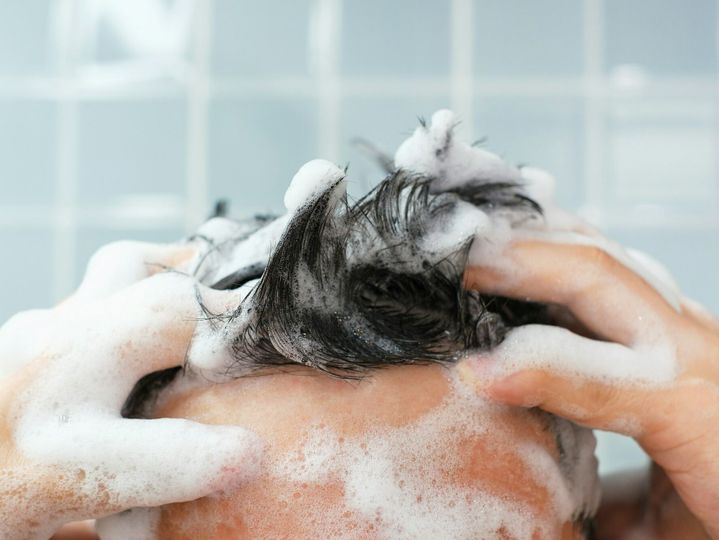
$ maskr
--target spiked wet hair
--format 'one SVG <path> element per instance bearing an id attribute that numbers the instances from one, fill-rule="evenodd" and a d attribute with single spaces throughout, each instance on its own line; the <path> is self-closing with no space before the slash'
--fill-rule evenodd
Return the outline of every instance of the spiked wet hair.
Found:
<path id="1" fill-rule="evenodd" d="M 447 247 L 432 246 L 432 235 L 452 220 L 460 206 L 472 205 L 488 213 L 504 212 L 518 220 L 537 219 L 541 214 L 540 206 L 523 194 L 519 185 L 505 182 L 470 182 L 457 189 L 435 193 L 432 188 L 435 179 L 395 170 L 367 195 L 350 205 L 340 181 L 297 210 L 273 252 L 255 289 L 233 316 L 245 321 L 230 342 L 234 363 L 229 369 L 241 373 L 262 368 L 299 363 L 342 377 L 356 377 L 370 369 L 397 364 L 451 362 L 467 349 L 489 349 L 500 343 L 509 327 L 545 320 L 544 307 L 534 304 L 464 290 L 463 275 L 472 236 L 456 239 Z M 238 285 L 238 281 L 224 279 L 221 288 Z M 237 275 L 246 275 L 245 269 L 238 269 Z"/>

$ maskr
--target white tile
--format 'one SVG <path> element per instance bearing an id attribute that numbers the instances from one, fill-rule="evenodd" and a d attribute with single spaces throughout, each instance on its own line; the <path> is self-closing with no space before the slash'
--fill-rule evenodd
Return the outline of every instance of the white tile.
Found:
<path id="1" fill-rule="evenodd" d="M 0 243 L 6 256 L 0 275 L 0 325 L 16 312 L 29 309 L 51 307 L 52 297 L 51 291 L 52 281 L 51 277 L 53 256 L 52 233 L 47 230 L 2 229 L 0 233 Z"/>
<path id="2" fill-rule="evenodd" d="M 644 452 L 633 439 L 615 433 L 596 431 L 595 435 L 597 438 L 597 447 L 596 454 L 599 461 L 599 471 L 601 475 L 606 475 L 643 468 L 648 466 L 649 460 Z"/>
<path id="3" fill-rule="evenodd" d="M 478 139 L 486 138 L 482 146 L 500 155 L 509 161 L 521 165 L 530 165 L 544 169 L 551 173 L 557 180 L 556 200 L 562 205 L 569 208 L 576 208 L 583 203 L 583 167 L 584 151 L 583 111 L 582 100 L 570 98 L 509 98 L 479 98 L 475 105 L 474 135 Z"/>
<path id="4" fill-rule="evenodd" d="M 621 229 L 610 229 L 608 233 L 610 237 L 627 246 L 646 252 L 661 263 L 671 272 L 684 294 L 707 306 L 714 313 L 719 316 L 719 290 L 716 286 L 716 269 L 719 265 L 719 232 L 716 228 L 701 230 L 694 229 L 688 230 L 654 229 L 640 230 L 623 228 Z"/>
<path id="5" fill-rule="evenodd" d="M 442 0 L 394 0 L 390 3 L 384 0 L 349 0 L 343 3 L 341 66 L 343 74 L 355 77 L 367 76 L 408 77 L 429 77 L 446 75 L 449 71 L 449 3 Z"/>
<path id="6" fill-rule="evenodd" d="M 194 2 L 190 0 L 124 0 L 120 2 L 78 2 L 76 20 L 77 27 L 75 39 L 81 44 L 81 61 L 105 64 L 119 63 L 136 64 L 147 62 L 151 70 L 159 72 L 165 67 L 188 59 L 192 39 L 192 23 L 195 12 Z"/>
<path id="7" fill-rule="evenodd" d="M 352 195 L 361 195 L 377 183 L 385 176 L 384 172 L 372 158 L 358 147 L 356 139 L 366 140 L 388 155 L 393 156 L 400 143 L 410 135 L 418 125 L 418 117 L 429 119 L 435 110 L 448 107 L 448 96 L 433 98 L 424 97 L 390 98 L 353 98 L 345 99 L 342 105 L 341 122 L 341 153 L 343 160 L 342 165 L 349 163 L 348 190 Z"/>
<path id="8" fill-rule="evenodd" d="M 583 44 L 582 17 L 583 2 L 575 0 L 544 0 L 540 2 L 521 0 L 478 0 L 474 6 L 474 32 L 475 40 L 473 52 L 476 75 L 481 79 L 492 77 L 524 78 L 577 77 L 582 75 Z"/>
<path id="9" fill-rule="evenodd" d="M 112 101 L 83 103 L 79 109 L 79 191 L 81 203 L 103 204 L 120 202 L 123 198 L 141 195 L 167 195 L 184 197 L 186 179 L 185 175 L 187 146 L 186 121 L 186 106 L 185 101 L 166 99 L 154 101 Z"/>
<path id="10" fill-rule="evenodd" d="M 611 107 L 607 125 L 608 191 L 608 204 L 615 206 L 627 206 L 643 204 L 655 204 L 690 212 L 715 208 L 717 200 L 716 159 L 717 145 L 715 129 L 716 111 L 713 101 L 687 100 L 621 100 Z"/>
<path id="11" fill-rule="evenodd" d="M 56 154 L 57 118 L 56 105 L 52 102 L 28 100 L 24 101 L 0 101 L 0 204 L 43 204 L 52 203 L 55 195 L 57 158 Z"/>
<path id="12" fill-rule="evenodd" d="M 177 241 L 184 237 L 184 233 L 178 228 L 142 229 L 128 228 L 94 228 L 83 227 L 78 230 L 76 271 L 75 284 L 79 286 L 90 258 L 100 247 L 115 241 L 126 240 L 140 241 L 156 243 L 164 243 Z"/>
<path id="13" fill-rule="evenodd" d="M 292 177 L 302 164 L 317 157 L 317 122 L 316 102 L 306 99 L 287 99 L 235 100 L 223 99 L 212 103 L 210 114 L 209 170 L 210 178 L 209 193 L 211 199 L 226 198 L 230 200 L 232 215 L 241 215 L 259 212 L 283 212 L 283 195 Z"/>
<path id="14" fill-rule="evenodd" d="M 618 66 L 629 64 L 639 66 L 653 77 L 714 75 L 717 69 L 717 3 L 713 0 L 606 0 L 606 27 L 604 40 L 606 45 L 606 68 L 610 73 Z"/>
<path id="15" fill-rule="evenodd" d="M 307 0 L 294 0 L 290 2 L 279 0 L 250 1 L 246 0 L 215 0 L 213 4 L 212 59 L 212 72 L 219 76 L 233 76 L 243 78 L 252 78 L 268 76 L 292 77 L 307 74 L 309 69 L 308 53 L 309 26 L 311 2 Z"/>
<path id="16" fill-rule="evenodd" d="M 53 39 L 52 28 L 52 17 L 56 11 L 53 6 L 56 2 L 51 0 L 0 1 L 0 76 L 33 76 L 50 74 L 53 70 L 53 48 L 58 45 Z"/>

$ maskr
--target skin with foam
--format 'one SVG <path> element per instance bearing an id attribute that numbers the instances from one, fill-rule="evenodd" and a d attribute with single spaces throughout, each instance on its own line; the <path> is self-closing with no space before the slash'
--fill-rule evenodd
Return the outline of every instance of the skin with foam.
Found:
<path id="1" fill-rule="evenodd" d="M 361 382 L 336 380 L 305 368 L 241 379 L 221 385 L 181 391 L 167 397 L 157 414 L 191 418 L 206 422 L 231 422 L 256 430 L 269 444 L 261 475 L 233 491 L 196 502 L 164 507 L 148 525 L 147 535 L 159 538 L 223 537 L 364 538 L 414 538 L 431 532 L 433 538 L 580 538 L 579 531 L 571 522 L 580 508 L 591 514 L 599 501 L 592 433 L 540 414 L 492 405 L 459 381 L 457 372 L 436 366 L 406 366 L 381 370 Z M 561 462 L 556 437 L 562 438 L 563 450 L 578 456 L 572 466 Z"/>

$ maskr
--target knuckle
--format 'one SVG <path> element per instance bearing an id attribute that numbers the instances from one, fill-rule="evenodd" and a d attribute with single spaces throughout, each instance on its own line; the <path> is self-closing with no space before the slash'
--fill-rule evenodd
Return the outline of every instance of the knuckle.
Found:
<path id="1" fill-rule="evenodd" d="M 6 332 L 17 331 L 27 328 L 28 329 L 33 327 L 41 321 L 48 315 L 50 310 L 42 309 L 32 309 L 19 312 L 11 316 L 5 323 L 0 325 L 0 335 Z"/>
<path id="2" fill-rule="evenodd" d="M 175 272 L 161 272 L 144 279 L 129 289 L 132 298 L 149 309 L 155 311 L 169 307 L 185 305 L 196 296 L 194 279 L 189 276 Z"/>
<path id="3" fill-rule="evenodd" d="M 90 265 L 100 263 L 114 261 L 121 257 L 135 256 L 142 251 L 143 243 L 127 240 L 120 240 L 118 241 L 114 241 L 98 248 L 91 257 L 90 261 Z"/>
<path id="4" fill-rule="evenodd" d="M 591 415 L 595 424 L 599 426 L 609 427 L 613 426 L 617 419 L 624 418 L 629 412 L 624 393 L 621 389 L 607 384 L 599 384 L 595 383 L 586 385 L 582 390 L 583 398 L 587 410 L 591 411 Z"/>
<path id="5" fill-rule="evenodd" d="M 584 255 L 590 263 L 604 271 L 607 271 L 617 265 L 617 261 L 611 254 L 601 247 L 595 246 L 587 246 L 585 249 Z"/>

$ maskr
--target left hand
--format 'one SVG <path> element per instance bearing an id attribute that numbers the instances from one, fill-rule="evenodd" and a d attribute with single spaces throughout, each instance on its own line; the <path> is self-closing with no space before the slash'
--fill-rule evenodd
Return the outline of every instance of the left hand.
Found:
<path id="1" fill-rule="evenodd" d="M 70 521 L 99 517 L 135 506 L 153 506 L 195 499 L 236 483 L 255 470 L 261 447 L 258 437 L 237 426 L 211 426 L 178 419 L 137 420 L 121 418 L 120 410 L 135 382 L 148 373 L 183 364 L 198 320 L 205 316 L 198 300 L 217 312 L 233 307 L 240 301 L 234 293 L 207 289 L 188 276 L 175 272 L 155 273 L 188 249 L 143 244 L 138 252 L 108 248 L 93 260 L 79 292 L 55 309 L 20 314 L 0 329 L 0 363 L 11 362 L 22 367 L 0 382 L 0 538 L 48 538 L 60 526 Z M 160 266 L 145 265 L 148 259 Z"/>
<path id="2" fill-rule="evenodd" d="M 587 244 L 567 244 L 540 237 L 516 241 L 493 263 L 466 269 L 465 286 L 486 293 L 551 304 L 568 310 L 582 335 L 557 326 L 528 325 L 511 330 L 502 344 L 489 353 L 464 361 L 463 374 L 482 392 L 499 402 L 524 407 L 537 407 L 583 425 L 633 436 L 666 475 L 677 492 L 661 487 L 662 493 L 648 499 L 655 502 L 642 519 L 653 524 L 653 535 L 669 530 L 681 515 L 680 523 L 694 522 L 696 528 L 719 538 L 719 357 L 719 323 L 693 303 L 685 301 L 678 311 L 640 276 L 603 249 Z"/>

